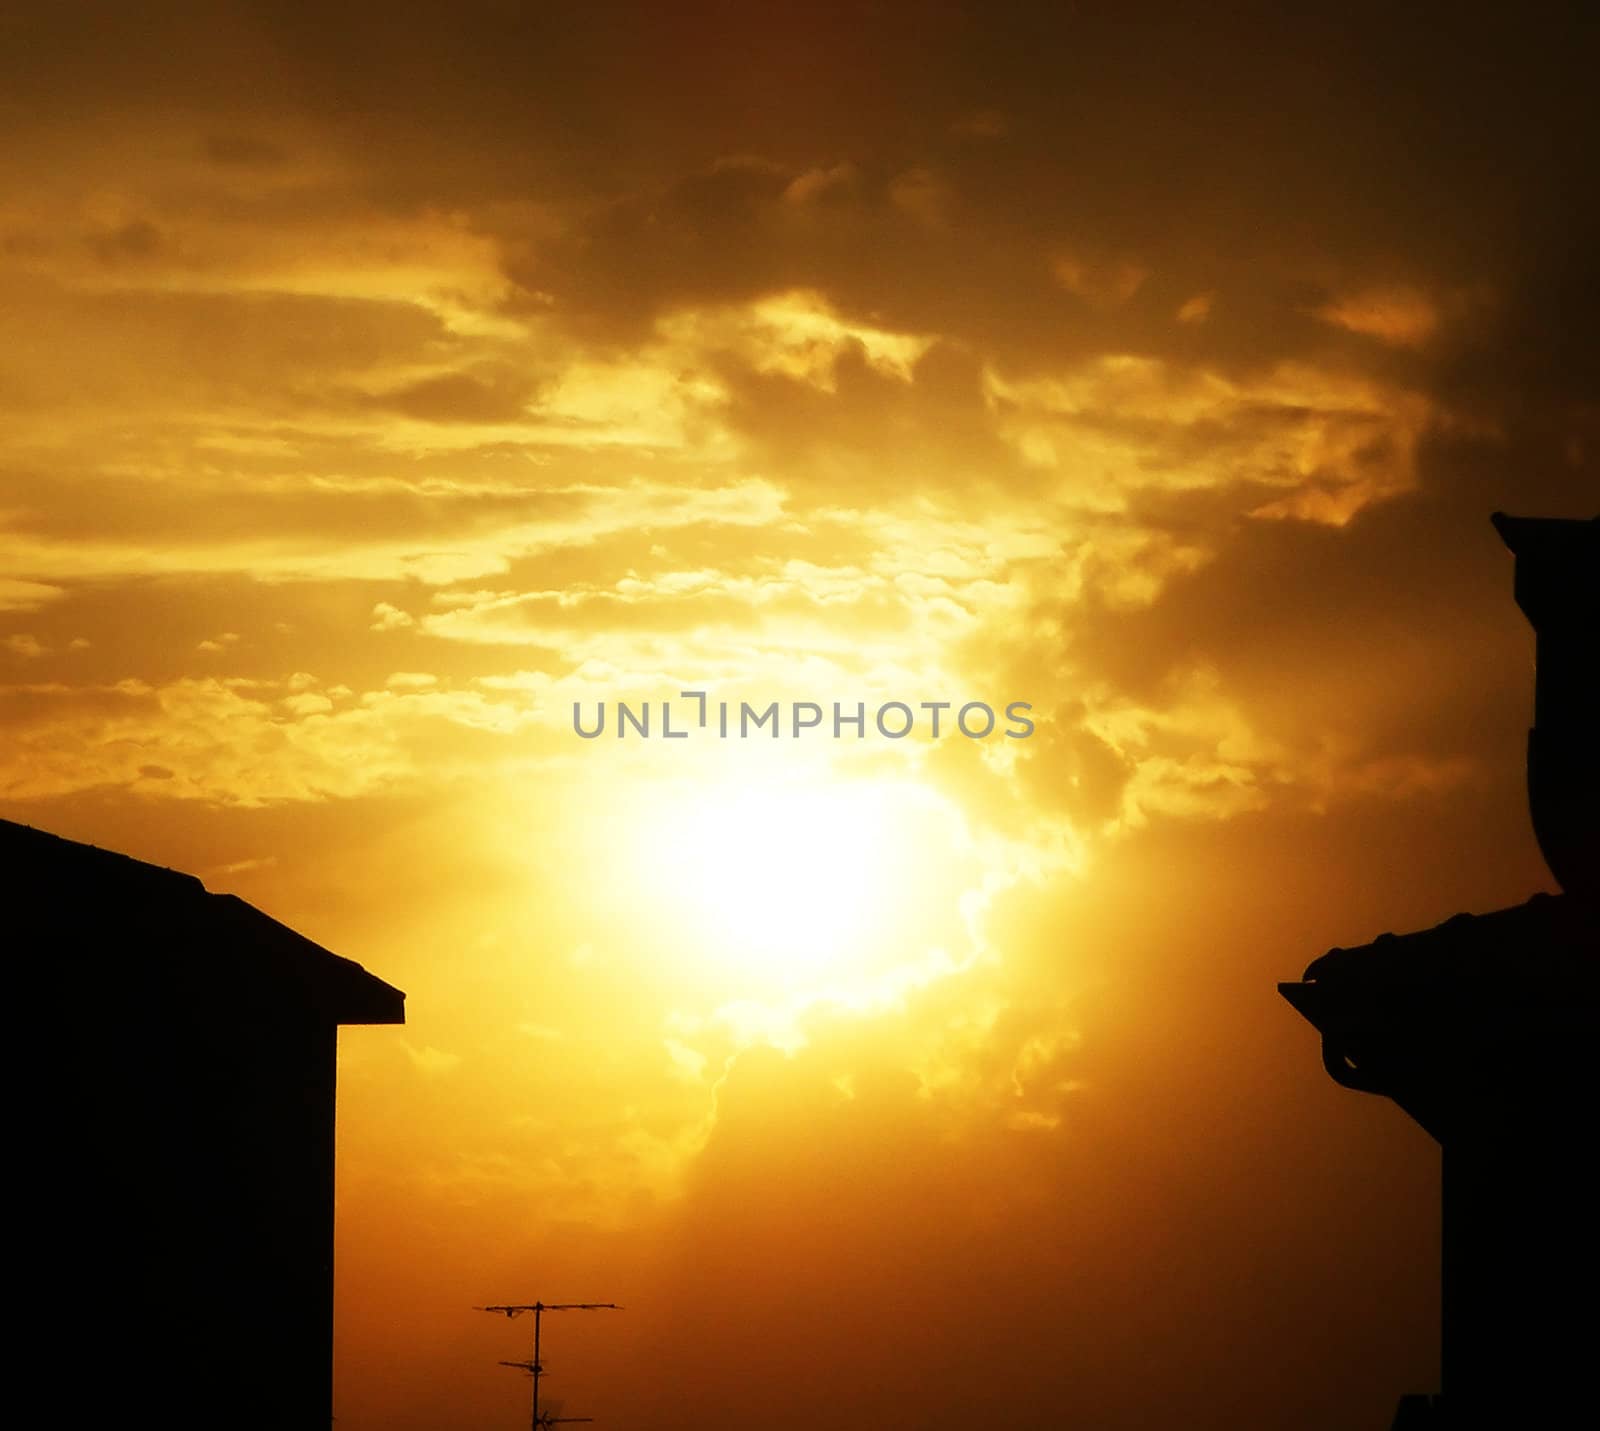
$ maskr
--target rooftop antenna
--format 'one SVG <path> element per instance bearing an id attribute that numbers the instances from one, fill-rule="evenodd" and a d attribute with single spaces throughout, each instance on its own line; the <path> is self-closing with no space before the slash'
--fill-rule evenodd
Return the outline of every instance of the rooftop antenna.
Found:
<path id="1" fill-rule="evenodd" d="M 567 1417 L 560 1414 L 564 1404 L 560 1399 L 551 1402 L 548 1410 L 538 1414 L 535 1426 L 540 1431 L 558 1424 L 587 1423 L 594 1421 L 593 1417 Z M 531 1372 L 531 1362 L 500 1362 L 501 1365 L 521 1368 Z"/>
<path id="2" fill-rule="evenodd" d="M 482 1311 L 501 1314 L 511 1320 L 529 1311 L 535 1316 L 533 1353 L 530 1361 L 501 1361 L 501 1365 L 523 1369 L 530 1375 L 532 1382 L 532 1402 L 531 1431 L 541 1431 L 558 1421 L 589 1421 L 593 1418 L 560 1418 L 547 1411 L 542 1417 L 539 1408 L 539 1384 L 544 1372 L 540 1357 L 541 1345 L 541 1322 L 543 1313 L 574 1310 L 622 1309 L 616 1303 L 580 1303 L 546 1304 L 537 1301 L 531 1304 L 494 1305 L 475 1308 Z"/>

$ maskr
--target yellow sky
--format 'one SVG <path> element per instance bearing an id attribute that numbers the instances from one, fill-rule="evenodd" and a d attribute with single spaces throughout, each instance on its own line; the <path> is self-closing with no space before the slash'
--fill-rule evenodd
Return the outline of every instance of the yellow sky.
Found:
<path id="1" fill-rule="evenodd" d="M 1392 1107 L 1336 1091 L 1274 986 L 1327 947 L 1514 901 L 1547 884 L 1520 805 L 1531 652 L 1489 512 L 1587 516 L 1597 508 L 1592 194 L 1582 133 L 1583 46 L 1555 25 L 1363 15 L 876 6 L 533 7 L 79 6 L 4 20 L 0 165 L 0 814 L 200 873 L 408 991 L 408 1026 L 341 1037 L 338 1416 L 342 1429 L 514 1425 L 522 1328 L 470 1314 L 483 1301 L 614 1299 L 628 1312 L 551 1328 L 551 1393 L 610 1427 L 1239 1426 L 1368 1425 L 1435 1380 L 1436 1155 Z M 572 703 L 661 702 L 693 687 L 734 702 L 1030 701 L 1029 739 L 578 740 Z"/>

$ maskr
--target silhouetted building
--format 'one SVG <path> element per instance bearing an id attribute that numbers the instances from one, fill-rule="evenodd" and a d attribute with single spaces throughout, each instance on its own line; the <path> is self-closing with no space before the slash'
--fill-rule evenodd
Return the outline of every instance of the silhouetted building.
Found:
<path id="1" fill-rule="evenodd" d="M 1527 749 L 1530 810 L 1540 849 L 1563 891 L 1486 915 L 1459 915 L 1433 929 L 1330 952 L 1310 964 L 1301 982 L 1280 984 L 1284 996 L 1322 1033 L 1324 1066 L 1340 1085 L 1389 1096 L 1442 1144 L 1442 1395 L 1404 1398 L 1393 1427 L 1541 1428 L 1576 1424 L 1594 1413 L 1590 1374 L 1596 1339 L 1597 1262 L 1592 1164 L 1597 1015 L 1600 1011 L 1600 522 L 1495 517 L 1495 525 L 1516 556 L 1515 597 L 1537 634 L 1535 718 Z"/>
<path id="2" fill-rule="evenodd" d="M 339 1024 L 404 1022 L 404 994 L 230 895 L 209 894 L 197 878 L 0 820 L 0 862 L 14 1075 L 9 1303 L 25 1328 L 13 1342 L 11 1385 L 46 1397 L 51 1424 L 80 1425 L 127 1418 L 180 1428 L 326 1428 L 331 1417 L 335 1060 Z"/>

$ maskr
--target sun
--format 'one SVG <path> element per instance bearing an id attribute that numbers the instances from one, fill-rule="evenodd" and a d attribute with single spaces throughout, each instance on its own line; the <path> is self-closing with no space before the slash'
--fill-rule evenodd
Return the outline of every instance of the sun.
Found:
<path id="1" fill-rule="evenodd" d="M 731 951 L 804 976 L 824 970 L 864 942 L 893 893 L 883 887 L 892 863 L 893 828 L 883 791 L 842 786 L 820 788 L 777 787 L 727 790 L 688 813 L 662 867 L 680 903 Z"/>
<path id="2" fill-rule="evenodd" d="M 765 987 L 793 991 L 842 983 L 881 968 L 902 950 L 925 892 L 929 836 L 937 833 L 946 846 L 959 833 L 947 803 L 914 781 L 822 776 L 747 776 L 676 790 L 667 805 L 643 821 L 633 858 L 652 921 L 725 972 L 749 975 Z"/>

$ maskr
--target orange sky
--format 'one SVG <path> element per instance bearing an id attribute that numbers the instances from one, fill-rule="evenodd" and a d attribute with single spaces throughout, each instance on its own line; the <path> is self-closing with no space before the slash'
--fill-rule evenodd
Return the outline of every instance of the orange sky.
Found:
<path id="1" fill-rule="evenodd" d="M 471 1313 L 483 1301 L 614 1299 L 628 1311 L 551 1322 L 548 1392 L 607 1428 L 1334 1428 L 1384 1424 L 1399 1393 L 1436 1384 L 1437 1152 L 1392 1106 L 1336 1090 L 1275 985 L 1322 951 L 1548 889 L 1521 806 L 1532 648 L 1488 514 L 1596 511 L 1595 204 L 1585 123 L 1595 47 L 1573 16 L 1395 21 L 1382 6 L 1204 16 L 1193 8 L 501 4 L 76 6 L 0 20 L 0 813 L 201 874 L 408 991 L 408 1025 L 341 1036 L 337 1414 L 341 1431 L 518 1425 L 525 1328 Z M 1038 727 L 1029 741 L 579 742 L 572 701 L 659 700 L 690 686 L 736 700 L 1031 700 Z"/>

